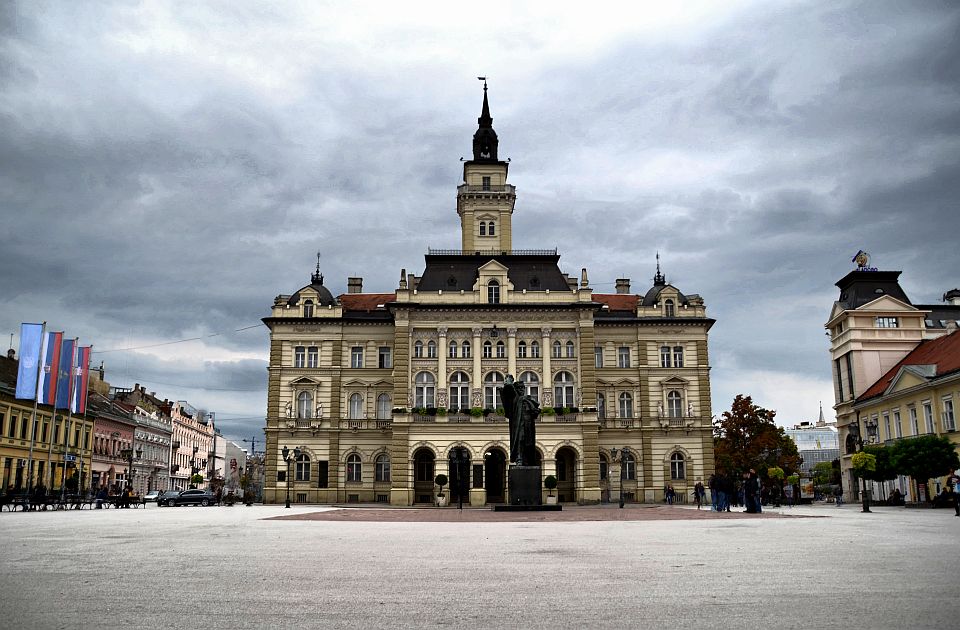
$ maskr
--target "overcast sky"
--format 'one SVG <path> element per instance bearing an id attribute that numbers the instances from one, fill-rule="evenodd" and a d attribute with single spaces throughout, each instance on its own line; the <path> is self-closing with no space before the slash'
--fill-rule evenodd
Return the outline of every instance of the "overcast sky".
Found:
<path id="1" fill-rule="evenodd" d="M 702 294 L 715 324 L 710 337 L 714 414 L 728 409 L 736 393 L 750 394 L 789 425 L 816 417 L 821 399 L 830 418 L 833 399 L 825 322 L 851 258 L 862 247 L 881 269 L 904 270 L 900 282 L 914 303 L 934 303 L 958 283 L 960 211 L 960 10 L 955 2 L 827 2 L 632 3 L 624 6 L 490 3 L 461 10 L 453 3 L 41 3 L 0 3 L 0 323 L 17 348 L 20 321 L 40 321 L 90 344 L 114 386 L 144 385 L 161 396 L 216 412 L 218 425 L 229 438 L 263 437 L 269 331 L 261 324 L 276 295 L 307 285 L 319 250 L 328 288 L 343 294 L 348 275 L 363 276 L 365 292 L 393 292 L 402 267 L 419 274 L 427 247 L 459 247 L 455 195 L 482 101 L 477 75 L 489 76 L 491 113 L 518 197 L 514 221 L 514 247 L 559 247 L 562 270 L 574 274 L 586 266 L 595 292 L 613 292 L 617 277 L 630 277 L 636 293 L 649 289 L 658 250 L 666 277 L 683 292 Z"/>

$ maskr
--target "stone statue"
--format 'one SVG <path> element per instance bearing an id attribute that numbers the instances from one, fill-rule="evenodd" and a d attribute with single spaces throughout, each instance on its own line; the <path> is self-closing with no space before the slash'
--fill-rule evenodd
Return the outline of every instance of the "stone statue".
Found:
<path id="1" fill-rule="evenodd" d="M 519 466 L 534 466 L 536 461 L 535 440 L 535 422 L 540 413 L 539 403 L 525 393 L 525 387 L 523 381 L 515 381 L 512 375 L 507 375 L 504 386 L 499 388 L 506 415 L 509 421 L 510 439 L 510 462 Z"/>

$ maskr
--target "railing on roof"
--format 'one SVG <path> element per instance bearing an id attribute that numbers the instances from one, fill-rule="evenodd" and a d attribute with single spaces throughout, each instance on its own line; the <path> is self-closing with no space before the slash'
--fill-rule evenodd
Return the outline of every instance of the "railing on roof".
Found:
<path id="1" fill-rule="evenodd" d="M 428 255 L 463 255 L 467 256 L 472 255 L 511 255 L 544 256 L 549 255 L 553 256 L 557 255 L 557 249 L 533 249 L 511 250 L 473 250 L 451 249 L 440 249 L 428 248 Z"/>
<path id="2" fill-rule="evenodd" d="M 503 185 L 494 185 L 490 184 L 484 185 L 478 185 L 462 184 L 458 186 L 458 193 L 485 193 L 490 192 L 515 194 L 516 189 L 514 185 L 507 184 Z"/>

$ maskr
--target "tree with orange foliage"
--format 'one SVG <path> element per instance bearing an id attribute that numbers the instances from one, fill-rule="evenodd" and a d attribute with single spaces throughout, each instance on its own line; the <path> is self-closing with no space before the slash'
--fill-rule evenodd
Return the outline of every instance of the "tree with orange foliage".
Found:
<path id="1" fill-rule="evenodd" d="M 795 442 L 773 421 L 777 412 L 754 405 L 751 396 L 737 395 L 730 410 L 724 412 L 714 423 L 714 440 L 716 468 L 737 476 L 752 468 L 765 477 L 769 468 L 781 468 L 789 475 L 800 468 L 800 460 Z"/>

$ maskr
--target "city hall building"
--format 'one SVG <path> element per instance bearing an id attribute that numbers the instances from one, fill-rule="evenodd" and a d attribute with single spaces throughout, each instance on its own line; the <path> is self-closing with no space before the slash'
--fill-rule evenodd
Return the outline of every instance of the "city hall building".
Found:
<path id="1" fill-rule="evenodd" d="M 473 138 L 473 159 L 463 163 L 463 182 L 455 191 L 462 236 L 459 249 L 429 249 L 420 275 L 400 270 L 396 289 L 386 293 L 363 293 L 362 278 L 348 278 L 348 293 L 334 297 L 326 286 L 318 264 L 309 284 L 291 294 L 278 296 L 264 321 L 271 331 L 267 412 L 265 501 L 322 503 L 381 502 L 395 505 L 434 504 L 441 489 L 434 480 L 441 473 L 462 482 L 444 489 L 449 499 L 475 505 L 508 502 L 509 433 L 497 391 L 509 373 L 520 379 L 542 407 L 535 438 L 543 476 L 555 475 L 559 501 L 590 504 L 610 500 L 660 502 L 666 483 L 688 498 L 695 483 L 714 472 L 707 334 L 713 323 L 699 294 L 685 294 L 667 282 L 658 265 L 650 288 L 632 293 L 629 278 L 616 279 L 616 294 L 594 294 L 585 267 L 577 277 L 561 272 L 557 250 L 514 250 L 511 242 L 517 189 L 508 182 L 508 162 L 500 160 L 485 88 L 479 126 Z"/>

